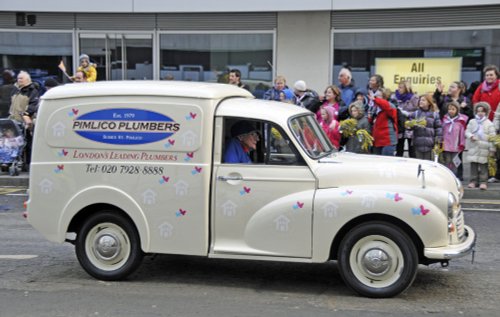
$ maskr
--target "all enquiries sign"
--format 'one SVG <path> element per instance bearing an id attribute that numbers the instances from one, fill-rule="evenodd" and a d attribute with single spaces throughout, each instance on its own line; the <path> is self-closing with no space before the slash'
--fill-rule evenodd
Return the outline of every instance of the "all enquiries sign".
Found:
<path id="1" fill-rule="evenodd" d="M 398 85 L 401 80 L 410 81 L 414 92 L 419 94 L 423 94 L 429 92 L 433 92 L 436 88 L 436 84 L 440 82 L 447 87 L 451 82 L 461 80 L 462 57 L 457 58 L 377 58 L 375 62 L 375 67 L 376 73 L 384 77 L 385 86 L 393 91 L 397 89 Z"/>

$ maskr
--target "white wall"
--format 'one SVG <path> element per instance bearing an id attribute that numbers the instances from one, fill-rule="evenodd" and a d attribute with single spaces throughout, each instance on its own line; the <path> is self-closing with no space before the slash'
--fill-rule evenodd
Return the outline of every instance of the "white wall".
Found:
<path id="1" fill-rule="evenodd" d="M 498 5 L 500 1 L 498 0 L 438 0 L 440 1 L 430 0 L 404 1 L 398 0 L 370 1 L 356 0 L 346 1 L 332 1 L 332 10 L 356 10 L 379 9 L 389 9 L 412 8 L 441 7 L 469 6 L 492 5 Z"/>
<path id="2" fill-rule="evenodd" d="M 245 1 L 223 0 L 184 0 L 180 1 L 148 0 L 135 0 L 134 8 L 135 12 L 253 12 L 286 11 L 312 11 L 331 10 L 333 0 L 317 0 L 307 1 L 285 0 L 257 0 Z"/>
<path id="3" fill-rule="evenodd" d="M 196 12 L 255 12 L 320 11 L 369 9 L 402 8 L 414 8 L 460 6 L 483 5 L 499 4 L 499 0 L 427 0 L 409 1 L 391 0 L 377 1 L 355 0 L 348 1 L 340 0 L 314 0 L 310 1 L 298 0 L 259 0 L 245 1 L 223 0 L 184 0 L 180 1 L 168 0 L 65 0 L 24 0 L 20 1 L 0 0 L 0 11 L 47 12 L 113 12 L 117 13 L 130 12 L 142 13 L 147 12 L 157 13 Z"/>
<path id="4" fill-rule="evenodd" d="M 276 74 L 285 76 L 287 79 L 287 84 L 292 87 L 295 81 L 300 80 L 304 80 L 309 88 L 316 90 L 321 94 L 330 81 L 330 66 L 331 62 L 330 57 L 331 44 L 330 23 L 330 12 L 280 12 L 278 16 L 277 41 L 277 49 L 276 53 L 278 57 L 276 68 Z"/>
<path id="5" fill-rule="evenodd" d="M 319 0 L 307 1 L 285 0 L 259 0 L 245 1 L 223 0 L 183 0 L 179 1 L 169 0 L 61 0 L 50 0 L 46 1 L 38 0 L 24 0 L 20 1 L 4 0 L 0 0 L 0 11 L 52 12 L 114 12 L 118 13 L 127 12 L 145 13 L 146 12 L 156 13 L 203 12 L 261 12 L 284 11 L 296 11 L 331 10 L 333 0 Z"/>
<path id="6" fill-rule="evenodd" d="M 0 11 L 10 11 L 33 12 L 97 12 L 95 13 L 109 12 L 120 13 L 133 12 L 134 0 L 86 0 L 82 1 L 70 0 L 24 0 L 20 1 L 0 0 Z"/>

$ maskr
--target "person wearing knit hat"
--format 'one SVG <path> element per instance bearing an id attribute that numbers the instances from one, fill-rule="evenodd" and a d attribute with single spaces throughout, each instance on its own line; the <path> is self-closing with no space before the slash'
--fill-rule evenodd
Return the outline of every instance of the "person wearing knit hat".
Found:
<path id="1" fill-rule="evenodd" d="M 300 92 L 305 92 L 307 91 L 307 87 L 305 81 L 301 80 L 299 80 L 295 82 L 294 87 L 295 91 Z"/>
<path id="2" fill-rule="evenodd" d="M 81 64 L 82 60 L 86 60 L 88 64 L 89 62 L 90 64 L 90 59 L 88 55 L 86 54 L 81 54 L 79 58 Z"/>
<path id="3" fill-rule="evenodd" d="M 314 113 L 318 111 L 321 104 L 318 94 L 314 90 L 308 89 L 306 84 L 304 80 L 299 80 L 294 83 L 295 104 L 299 106 L 307 109 Z"/>
<path id="4" fill-rule="evenodd" d="M 87 82 L 95 82 L 97 77 L 97 74 L 96 65 L 92 63 L 90 63 L 90 59 L 88 55 L 86 54 L 81 54 L 79 58 L 80 62 L 80 65 L 77 70 L 83 72 L 85 76 Z"/>
<path id="5" fill-rule="evenodd" d="M 486 102 L 479 102 L 474 105 L 475 118 L 470 120 L 465 131 L 467 156 L 466 160 L 471 163 L 469 188 L 476 188 L 479 182 L 479 187 L 482 191 L 487 189 L 488 173 L 488 162 L 489 156 L 494 156 L 496 148 L 493 142 L 489 141 L 489 138 L 495 136 L 495 129 L 493 123 L 487 118 L 491 110 L 490 105 Z"/>
<path id="6" fill-rule="evenodd" d="M 288 103 L 294 104 L 294 96 L 293 92 L 289 89 L 285 89 L 279 92 L 279 97 L 280 101 Z"/>
<path id="7" fill-rule="evenodd" d="M 48 90 L 52 88 L 57 87 L 59 84 L 60 83 L 56 80 L 52 78 L 47 78 L 44 83 L 44 87 Z"/>
<path id="8" fill-rule="evenodd" d="M 259 142 L 260 138 L 258 131 L 252 123 L 248 121 L 244 120 L 240 120 L 232 125 L 231 130 L 230 130 L 232 138 L 228 144 L 227 144 L 224 156 L 224 163 L 238 163 L 251 164 L 252 162 L 249 153 L 257 148 L 257 143 Z"/>

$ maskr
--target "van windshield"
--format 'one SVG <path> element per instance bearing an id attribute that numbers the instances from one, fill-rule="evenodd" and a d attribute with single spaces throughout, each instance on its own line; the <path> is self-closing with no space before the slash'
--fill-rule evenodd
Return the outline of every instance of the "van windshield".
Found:
<path id="1" fill-rule="evenodd" d="M 335 149 L 324 133 L 322 129 L 312 115 L 305 115 L 303 116 L 297 117 L 290 119 L 289 126 L 295 138 L 307 154 L 313 159 L 317 159 L 332 153 Z"/>

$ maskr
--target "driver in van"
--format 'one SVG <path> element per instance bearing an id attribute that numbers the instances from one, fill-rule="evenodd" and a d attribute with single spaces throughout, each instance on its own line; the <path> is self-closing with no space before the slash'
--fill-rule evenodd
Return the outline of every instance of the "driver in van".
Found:
<path id="1" fill-rule="evenodd" d="M 252 161 L 249 155 L 249 151 L 256 150 L 257 143 L 260 139 L 259 133 L 253 124 L 247 121 L 242 120 L 235 123 L 231 128 L 231 134 L 232 138 L 226 146 L 226 152 L 225 150 L 224 161 L 226 163 L 242 163 L 251 164 Z"/>

